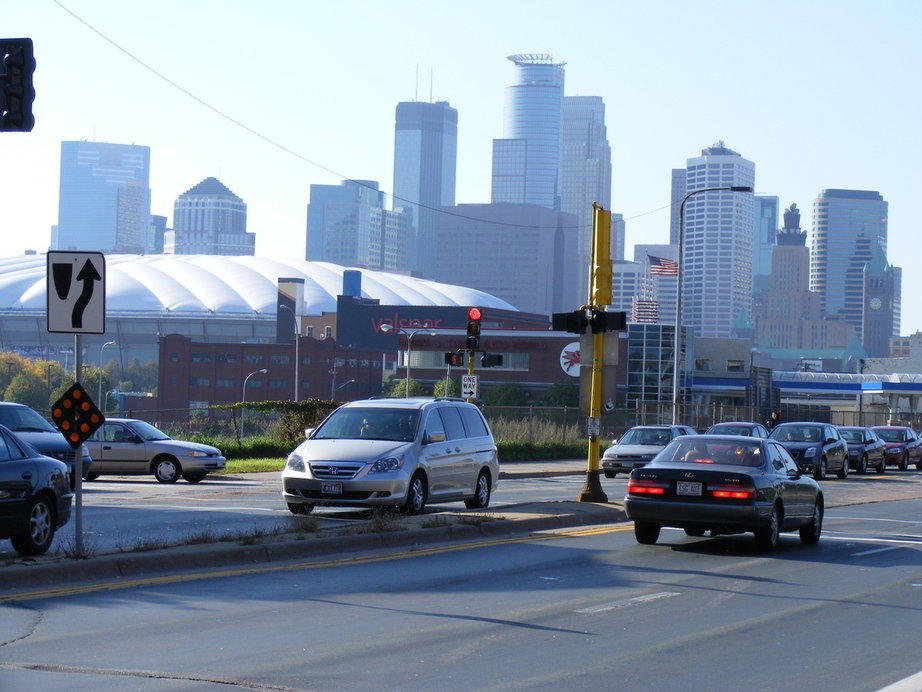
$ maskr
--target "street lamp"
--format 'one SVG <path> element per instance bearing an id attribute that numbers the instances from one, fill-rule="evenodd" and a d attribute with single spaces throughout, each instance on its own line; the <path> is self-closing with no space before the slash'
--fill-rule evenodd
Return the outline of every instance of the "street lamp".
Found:
<path id="1" fill-rule="evenodd" d="M 288 305 L 280 304 L 279 307 L 289 311 L 293 315 L 295 340 L 294 347 L 294 392 L 293 401 L 297 403 L 299 395 L 299 351 L 300 329 L 297 315 L 293 309 Z"/>
<path id="2" fill-rule="evenodd" d="M 116 341 L 113 340 L 103 343 L 100 348 L 100 350 L 98 380 L 98 394 L 97 403 L 101 408 L 102 412 L 104 413 L 106 408 L 105 404 L 102 400 L 103 393 L 102 390 L 102 376 L 103 352 L 105 348 L 111 345 L 115 345 Z"/>
<path id="3" fill-rule="evenodd" d="M 380 330 L 385 333 L 391 332 L 407 334 L 406 369 L 406 397 L 409 398 L 410 388 L 410 368 L 411 346 L 411 340 L 414 335 L 421 332 L 425 332 L 432 336 L 436 336 L 437 332 L 430 329 L 418 329 L 408 331 L 399 327 L 395 327 L 387 323 L 380 325 Z"/>
<path id="4" fill-rule="evenodd" d="M 246 407 L 245 408 L 246 398 L 246 389 L 248 380 L 255 374 L 265 374 L 269 371 L 265 368 L 263 368 L 252 372 L 245 377 L 243 384 L 241 415 L 241 428 L 243 430 Z"/>
<path id="5" fill-rule="evenodd" d="M 337 386 L 335 386 L 331 392 L 331 400 L 335 400 L 335 392 L 356 381 L 355 379 L 350 379 L 345 382 Z"/>
<path id="6" fill-rule="evenodd" d="M 684 226 L 684 210 L 686 202 L 693 196 L 701 193 L 717 191 L 742 192 L 753 192 L 752 186 L 728 186 L 707 188 L 692 191 L 685 195 L 680 204 L 678 222 L 677 256 L 676 271 L 676 295 L 673 376 L 672 407 L 672 425 L 679 424 L 679 410 L 681 390 L 680 377 L 681 319 L 681 282 L 683 267 Z"/>

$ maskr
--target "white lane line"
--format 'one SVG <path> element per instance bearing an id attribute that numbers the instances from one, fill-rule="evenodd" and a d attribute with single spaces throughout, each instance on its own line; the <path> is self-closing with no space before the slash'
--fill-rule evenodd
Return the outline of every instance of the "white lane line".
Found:
<path id="1" fill-rule="evenodd" d="M 863 556 L 885 552 L 889 551 L 898 550 L 902 548 L 902 546 L 891 546 L 869 550 L 853 553 L 850 555 L 853 557 Z"/>
<path id="2" fill-rule="evenodd" d="M 878 692 L 919 692 L 922 688 L 922 672 L 918 673 L 880 689 Z"/>
<path id="3" fill-rule="evenodd" d="M 617 601 L 577 610 L 574 612 L 586 614 L 592 614 L 644 604 L 652 601 L 680 595 L 678 592 L 660 592 Z"/>

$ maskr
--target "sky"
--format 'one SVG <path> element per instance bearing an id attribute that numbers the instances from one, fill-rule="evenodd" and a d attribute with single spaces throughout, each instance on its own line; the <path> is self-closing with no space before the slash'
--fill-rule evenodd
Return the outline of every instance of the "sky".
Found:
<path id="1" fill-rule="evenodd" d="M 903 268 L 902 335 L 922 330 L 922 281 L 918 210 L 922 140 L 922 48 L 922 0 L 774 0 L 770 3 L 739 0 L 470 0 L 466 2 L 334 0 L 0 0 L 3 38 L 31 37 L 35 45 L 35 127 L 31 133 L 0 133 L 0 225 L 4 256 L 47 250 L 57 215 L 61 141 L 90 140 L 150 146 L 152 213 L 171 217 L 175 198 L 209 176 L 215 176 L 248 204 L 248 230 L 256 233 L 256 255 L 304 258 L 310 184 L 336 184 L 347 178 L 378 181 L 382 190 L 392 192 L 394 115 L 398 101 L 449 101 L 459 114 L 457 203 L 489 203 L 492 140 L 503 136 L 504 91 L 514 81 L 513 53 L 548 53 L 566 65 L 565 94 L 603 96 L 613 167 L 612 210 L 626 218 L 626 259 L 632 259 L 634 243 L 668 243 L 670 172 L 719 140 L 756 165 L 756 194 L 779 196 L 780 211 L 795 202 L 802 211 L 802 227 L 809 232 L 811 203 L 824 188 L 878 190 L 889 203 L 889 262 Z"/>

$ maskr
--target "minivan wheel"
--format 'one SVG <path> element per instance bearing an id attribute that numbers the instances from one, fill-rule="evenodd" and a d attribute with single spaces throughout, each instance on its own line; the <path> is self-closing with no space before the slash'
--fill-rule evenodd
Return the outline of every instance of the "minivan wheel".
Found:
<path id="1" fill-rule="evenodd" d="M 295 515 L 307 515 L 311 513 L 314 508 L 314 504 L 304 503 L 294 503 L 288 502 L 287 506 L 290 512 Z"/>
<path id="2" fill-rule="evenodd" d="M 411 479 L 408 486 L 406 499 L 404 507 L 407 514 L 414 515 L 420 514 L 425 506 L 427 498 L 427 491 L 425 478 L 421 473 L 417 472 Z"/>
<path id="3" fill-rule="evenodd" d="M 22 532 L 10 538 L 13 547 L 20 555 L 40 555 L 45 553 L 49 548 L 54 537 L 56 524 L 54 510 L 48 499 L 44 496 L 39 496 L 32 499 L 27 517 Z"/>
<path id="4" fill-rule="evenodd" d="M 488 507 L 490 501 L 491 491 L 490 480 L 486 471 L 482 470 L 479 474 L 477 480 L 474 497 L 470 499 L 465 500 L 465 506 L 469 509 L 479 509 Z"/>
<path id="5" fill-rule="evenodd" d="M 170 457 L 160 457 L 154 461 L 153 468 L 153 473 L 157 481 L 163 483 L 175 483 L 181 475 L 181 468 L 177 460 Z"/>

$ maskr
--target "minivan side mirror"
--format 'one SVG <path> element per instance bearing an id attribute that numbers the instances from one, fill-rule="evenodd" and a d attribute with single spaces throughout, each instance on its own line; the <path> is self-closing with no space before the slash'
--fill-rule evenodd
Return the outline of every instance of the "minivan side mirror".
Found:
<path id="1" fill-rule="evenodd" d="M 439 442 L 444 442 L 446 438 L 445 433 L 441 431 L 436 431 L 428 434 L 426 442 L 427 444 Z"/>

